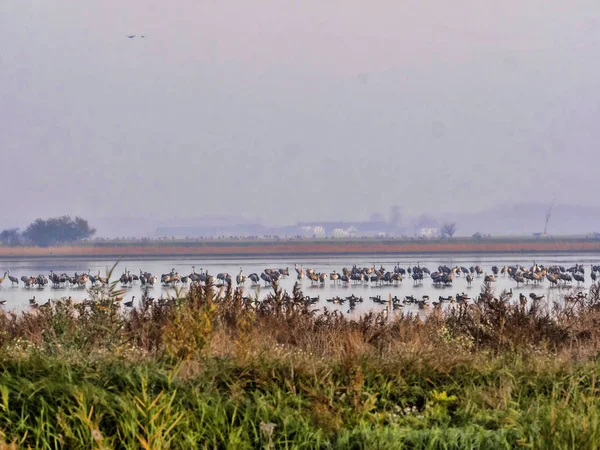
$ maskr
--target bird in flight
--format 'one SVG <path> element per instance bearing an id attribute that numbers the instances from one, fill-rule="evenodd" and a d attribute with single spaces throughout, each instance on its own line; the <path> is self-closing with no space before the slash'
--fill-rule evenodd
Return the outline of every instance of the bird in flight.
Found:
<path id="1" fill-rule="evenodd" d="M 131 39 L 135 37 L 137 35 L 131 35 L 127 36 L 129 39 Z"/>

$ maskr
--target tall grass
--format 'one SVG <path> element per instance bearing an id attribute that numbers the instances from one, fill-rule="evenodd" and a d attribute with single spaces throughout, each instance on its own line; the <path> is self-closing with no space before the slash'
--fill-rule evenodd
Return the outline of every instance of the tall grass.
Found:
<path id="1" fill-rule="evenodd" d="M 498 448 L 600 448 L 600 404 L 597 357 L 600 340 L 600 290 L 594 285 L 587 300 L 568 305 L 561 301 L 520 306 L 500 298 L 486 285 L 476 303 L 433 312 L 424 319 L 410 315 L 389 316 L 372 312 L 354 320 L 334 311 L 315 312 L 305 300 L 297 285 L 289 295 L 277 287 L 264 301 L 243 297 L 239 290 L 195 283 L 186 295 L 152 301 L 146 293 L 139 306 L 125 312 L 120 305 L 121 291 L 112 283 L 108 289 L 91 292 L 91 300 L 77 305 L 64 300 L 28 313 L 0 313 L 0 448 L 147 448 L 425 448 L 429 449 Z"/>

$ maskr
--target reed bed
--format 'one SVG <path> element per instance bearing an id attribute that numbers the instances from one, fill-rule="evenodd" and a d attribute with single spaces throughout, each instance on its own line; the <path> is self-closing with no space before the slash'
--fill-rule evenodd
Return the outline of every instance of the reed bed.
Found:
<path id="1" fill-rule="evenodd" d="M 259 303 L 236 290 L 195 283 L 186 295 L 151 301 L 146 293 L 140 306 L 125 311 L 120 304 L 121 293 L 113 283 L 109 289 L 92 292 L 90 301 L 78 305 L 62 301 L 24 313 L 0 313 L 0 449 L 26 448 L 111 449 L 267 448 L 430 449 L 497 448 L 600 448 L 600 397 L 598 351 L 600 347 L 600 290 L 594 285 L 585 301 L 520 304 L 505 300 L 486 284 L 477 302 L 433 311 L 425 318 L 372 312 L 354 320 L 332 311 L 313 311 L 298 287 L 288 294 L 275 286 L 274 293 Z"/>

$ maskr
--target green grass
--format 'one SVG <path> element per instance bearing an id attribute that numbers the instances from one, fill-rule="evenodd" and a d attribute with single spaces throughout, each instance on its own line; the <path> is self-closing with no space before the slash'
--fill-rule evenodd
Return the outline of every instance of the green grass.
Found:
<path id="1" fill-rule="evenodd" d="M 334 313 L 314 314 L 304 303 L 298 290 L 289 295 L 278 290 L 260 305 L 231 290 L 220 292 L 213 286 L 194 286 L 188 296 L 172 301 L 160 301 L 124 314 L 115 299 L 120 294 L 114 284 L 108 291 L 94 293 L 93 301 L 79 306 L 63 302 L 29 313 L 0 316 L 0 448 L 70 449 L 109 448 L 135 449 L 244 448 L 439 449 L 522 448 L 571 449 L 600 448 L 600 362 L 597 356 L 600 317 L 597 289 L 586 303 L 571 307 L 525 308 L 497 300 L 488 289 L 476 305 L 444 314 L 433 312 L 425 321 L 407 315 L 388 321 L 374 313 L 354 322 Z"/>

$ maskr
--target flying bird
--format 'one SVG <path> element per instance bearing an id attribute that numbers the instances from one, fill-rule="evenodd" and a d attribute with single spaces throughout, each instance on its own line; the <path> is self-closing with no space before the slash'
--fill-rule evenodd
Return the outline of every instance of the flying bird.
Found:
<path id="1" fill-rule="evenodd" d="M 137 35 L 128 35 L 127 37 L 130 39 L 132 39 Z"/>

